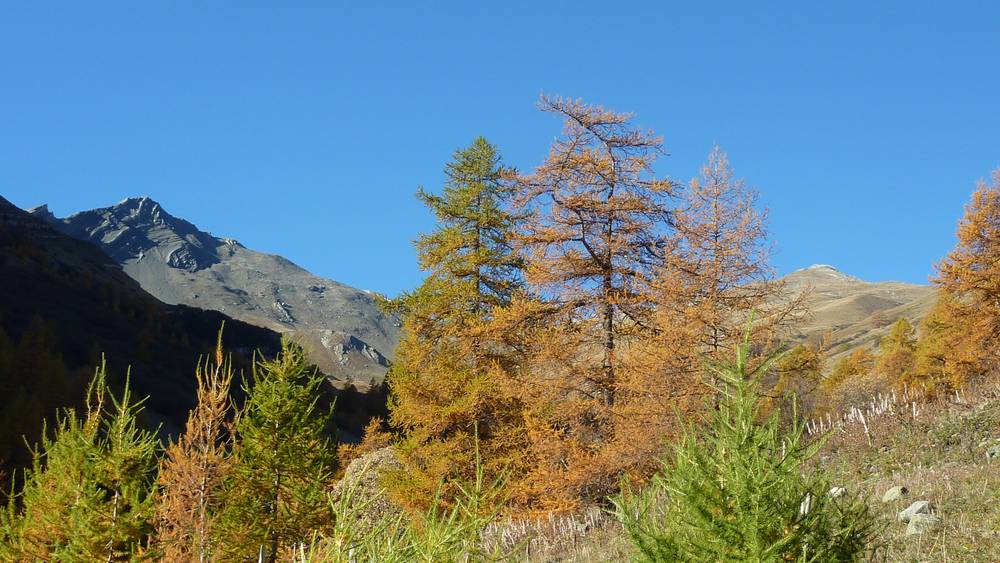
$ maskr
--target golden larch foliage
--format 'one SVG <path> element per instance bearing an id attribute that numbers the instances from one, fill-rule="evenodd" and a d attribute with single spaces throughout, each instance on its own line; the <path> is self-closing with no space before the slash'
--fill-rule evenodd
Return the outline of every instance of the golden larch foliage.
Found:
<path id="1" fill-rule="evenodd" d="M 632 411 L 650 407 L 652 402 L 635 403 L 655 388 L 647 386 L 639 393 L 631 354 L 635 343 L 654 334 L 652 281 L 667 244 L 675 184 L 654 174 L 653 165 L 663 151 L 660 137 L 632 125 L 632 116 L 580 101 L 542 96 L 540 108 L 563 119 L 563 134 L 553 142 L 548 157 L 532 174 L 519 177 L 516 205 L 528 214 L 518 232 L 517 245 L 526 260 L 525 278 L 535 298 L 523 301 L 511 316 L 530 319 L 530 338 L 522 338 L 526 352 L 514 385 L 522 400 L 535 465 L 526 479 L 526 492 L 542 510 L 568 509 L 580 501 L 600 501 L 619 486 L 619 477 L 651 462 L 650 452 L 662 448 L 661 435 L 648 428 L 637 431 Z"/>
<path id="2" fill-rule="evenodd" d="M 965 365 L 965 369 L 952 369 L 949 375 L 954 385 L 960 386 L 969 383 L 968 379 L 988 374 L 995 375 L 1000 364 L 1000 169 L 993 171 L 991 183 L 980 181 L 958 226 L 956 247 L 938 264 L 938 275 L 935 281 L 947 298 L 941 305 L 948 308 L 948 322 L 960 327 L 965 336 L 958 346 L 948 347 L 942 350 L 945 364 Z"/>
<path id="3" fill-rule="evenodd" d="M 753 312 L 756 319 L 754 327 L 759 339 L 770 339 L 778 329 L 787 325 L 802 308 L 797 298 L 781 299 L 784 285 L 775 279 L 770 263 L 772 250 L 767 231 L 767 210 L 757 210 L 758 193 L 735 175 L 726 154 L 715 145 L 698 178 L 693 179 L 681 195 L 681 204 L 672 217 L 676 231 L 664 264 L 659 285 L 660 308 L 668 310 L 672 316 L 680 313 L 687 323 L 694 325 L 698 334 L 694 349 L 714 357 L 731 350 L 746 325 L 746 317 Z"/>
<path id="4" fill-rule="evenodd" d="M 900 382 L 909 371 L 913 369 L 917 344 L 916 333 L 915 329 L 908 319 L 900 318 L 892 326 L 888 335 L 880 340 L 874 371 L 890 382 Z"/>
<path id="5" fill-rule="evenodd" d="M 156 515 L 156 534 L 164 559 L 170 561 L 193 561 L 204 562 L 213 560 L 212 537 L 213 517 L 221 499 L 224 479 L 229 465 L 227 457 L 229 431 L 226 420 L 231 408 L 230 389 L 233 377 L 232 364 L 224 358 L 220 339 L 212 361 L 207 360 L 196 369 L 197 403 L 189 415 L 184 434 L 175 442 L 169 445 L 161 462 L 159 477 L 160 496 L 157 500 Z"/>
<path id="6" fill-rule="evenodd" d="M 831 372 L 822 382 L 823 389 L 829 392 L 835 391 L 839 387 L 851 381 L 871 375 L 875 364 L 875 356 L 871 350 L 862 347 L 854 350 L 847 356 L 843 358 L 836 364 Z"/>
<path id="7" fill-rule="evenodd" d="M 977 342 L 971 338 L 967 328 L 967 306 L 959 302 L 957 297 L 948 292 L 942 292 L 931 311 L 921 323 L 919 337 L 914 353 L 913 367 L 898 380 L 898 385 L 914 389 L 929 397 L 962 387 L 981 372 L 981 353 Z"/>
<path id="8" fill-rule="evenodd" d="M 434 230 L 419 237 L 416 245 L 421 266 L 428 274 L 421 286 L 390 303 L 403 317 L 402 337 L 387 378 L 391 389 L 389 422 L 404 435 L 395 447 L 405 468 L 390 475 L 387 484 L 391 495 L 404 506 L 422 512 L 436 500 L 448 505 L 459 495 L 461 485 L 475 477 L 477 448 L 483 462 L 484 477 L 492 481 L 509 472 L 512 482 L 520 472 L 527 446 L 519 401 L 507 384 L 506 375 L 518 356 L 504 334 L 492 328 L 493 317 L 521 291 L 521 260 L 511 248 L 511 235 L 519 216 L 505 205 L 509 192 L 506 177 L 512 173 L 502 165 L 498 148 L 479 137 L 468 147 L 458 151 L 445 169 L 446 183 L 439 195 L 420 190 L 418 197 L 430 208 L 438 221 Z"/>

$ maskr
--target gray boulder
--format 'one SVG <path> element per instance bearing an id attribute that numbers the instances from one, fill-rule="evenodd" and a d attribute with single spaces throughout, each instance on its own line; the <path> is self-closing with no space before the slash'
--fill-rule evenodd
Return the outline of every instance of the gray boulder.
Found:
<path id="1" fill-rule="evenodd" d="M 920 534 L 938 529 L 943 525 L 942 519 L 937 515 L 925 513 L 915 513 L 909 520 L 906 530 L 906 535 L 908 536 Z"/>
<path id="2" fill-rule="evenodd" d="M 895 486 L 889 489 L 883 494 L 882 499 L 882 503 L 888 503 L 896 501 L 908 494 L 908 490 L 905 486 L 899 485 L 900 486 Z"/>
<path id="3" fill-rule="evenodd" d="M 914 515 L 921 514 L 930 514 L 933 510 L 933 506 L 929 501 L 922 500 L 914 502 L 907 508 L 898 514 L 898 520 L 904 522 L 910 522 Z"/>
<path id="4" fill-rule="evenodd" d="M 390 500 L 382 483 L 382 473 L 401 470 L 403 466 L 392 447 L 385 447 L 374 451 L 369 452 L 350 462 L 341 481 L 335 484 L 331 493 L 331 502 L 342 511 L 341 516 L 351 518 L 359 534 L 365 533 L 402 514 L 402 508 Z"/>

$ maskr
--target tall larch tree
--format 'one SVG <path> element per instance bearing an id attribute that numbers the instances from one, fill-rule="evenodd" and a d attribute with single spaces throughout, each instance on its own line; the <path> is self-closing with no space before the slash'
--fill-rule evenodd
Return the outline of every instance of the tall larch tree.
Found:
<path id="1" fill-rule="evenodd" d="M 677 413 L 688 419 L 704 409 L 703 397 L 714 393 L 714 386 L 704 385 L 704 361 L 726 355 L 737 342 L 750 312 L 755 312 L 758 320 L 754 325 L 755 344 L 768 340 L 801 309 L 801 296 L 782 296 L 783 284 L 775 280 L 769 263 L 772 247 L 768 238 L 766 209 L 758 209 L 758 193 L 735 175 L 726 155 L 719 147 L 714 147 L 699 175 L 678 191 L 678 199 L 671 217 L 672 228 L 651 284 L 652 300 L 657 304 L 650 320 L 656 336 L 639 341 L 629 359 L 633 363 L 627 388 L 636 399 L 626 418 L 650 434 L 669 435 L 679 430 Z"/>
<path id="2" fill-rule="evenodd" d="M 234 449 L 221 503 L 222 509 L 213 525 L 215 537 L 213 552 L 219 560 L 245 561 L 256 560 L 260 554 L 269 563 L 285 558 L 297 544 L 310 542 L 316 533 L 327 531 L 332 524 L 333 516 L 328 496 L 336 463 L 334 446 L 329 442 L 330 418 L 317 404 L 323 379 L 306 361 L 300 347 L 286 340 L 277 359 L 261 361 L 253 372 L 253 387 L 246 389 L 248 397 L 234 424 Z"/>
<path id="3" fill-rule="evenodd" d="M 533 294 L 545 303 L 544 322 L 534 328 L 531 358 L 518 387 L 527 406 L 526 415 L 536 460 L 532 481 L 539 497 L 547 497 L 552 509 L 566 508 L 578 500 L 600 499 L 618 486 L 618 473 L 628 470 L 645 457 L 632 451 L 637 443 L 646 444 L 656 440 L 655 434 L 639 434 L 651 440 L 637 439 L 627 426 L 642 396 L 630 393 L 634 376 L 628 359 L 630 347 L 655 332 L 652 322 L 653 302 L 651 284 L 669 236 L 671 208 L 676 185 L 654 173 L 654 163 L 664 153 L 660 137 L 634 126 L 631 115 L 575 100 L 542 96 L 540 110 L 560 116 L 564 123 L 562 135 L 553 142 L 547 159 L 531 174 L 520 178 L 517 206 L 529 213 L 517 241 L 527 263 L 526 279 Z"/>
<path id="4" fill-rule="evenodd" d="M 447 503 L 452 500 L 462 482 L 475 478 L 475 452 L 477 444 L 489 479 L 505 471 L 515 471 L 522 462 L 525 448 L 519 406 L 506 384 L 504 374 L 514 362 L 513 350 L 496 338 L 489 327 L 497 310 L 505 308 L 522 288 L 521 259 L 512 251 L 511 238 L 520 216 L 508 208 L 510 170 L 503 165 L 498 148 L 481 137 L 457 152 L 445 168 L 446 183 L 439 195 L 420 190 L 417 197 L 435 214 L 436 229 L 419 237 L 415 243 L 421 268 L 428 273 L 420 287 L 389 304 L 404 316 L 402 338 L 388 376 L 391 391 L 390 422 L 406 436 L 396 447 L 406 467 L 389 480 L 392 495 L 411 508 L 424 509 L 436 498 Z"/>
<path id="5" fill-rule="evenodd" d="M 965 332 L 964 343 L 950 352 L 966 358 L 975 358 L 978 364 L 970 375 L 995 374 L 1000 366 L 1000 169 L 993 171 L 991 183 L 980 181 L 958 226 L 956 247 L 938 264 L 938 275 L 935 281 L 949 299 L 942 304 L 953 308 L 949 313 Z M 967 381 L 954 381 L 959 386 Z"/>
<path id="6" fill-rule="evenodd" d="M 663 313 L 675 317 L 679 314 L 686 323 L 697 327 L 698 341 L 691 350 L 715 357 L 730 351 L 746 323 L 746 315 L 755 310 L 755 331 L 771 332 L 787 322 L 800 307 L 797 299 L 779 299 L 784 285 L 775 279 L 770 263 L 772 249 L 767 230 L 767 209 L 757 209 L 758 193 L 735 175 L 726 154 L 716 145 L 712 150 L 698 178 L 693 179 L 681 193 L 681 203 L 673 217 L 676 237 L 666 257 L 659 288 L 661 293 L 659 303 Z M 668 325 L 677 321 L 673 317 Z"/>
<path id="7" fill-rule="evenodd" d="M 233 374 L 231 363 L 224 359 L 220 333 L 220 339 L 214 355 L 214 362 L 207 360 L 196 369 L 197 401 L 188 418 L 184 434 L 175 442 L 169 445 L 161 462 L 159 478 L 160 491 L 156 509 L 156 535 L 162 557 L 169 561 L 197 561 L 201 563 L 213 560 L 213 521 L 221 507 L 224 480 L 229 470 L 228 452 L 230 445 L 226 419 L 231 410 L 230 391 Z"/>
<path id="8" fill-rule="evenodd" d="M 654 174 L 653 165 L 663 151 L 661 138 L 633 126 L 631 114 L 615 112 L 583 101 L 542 96 L 540 110 L 558 115 L 564 122 L 563 134 L 552 144 L 548 158 L 532 175 L 522 178 L 519 205 L 531 212 L 518 239 L 528 261 L 527 280 L 544 294 L 568 322 L 591 324 L 600 338 L 600 371 L 589 375 L 580 387 L 608 407 L 615 403 L 616 373 L 616 345 L 629 335 L 649 329 L 651 309 L 649 283 L 664 246 L 675 184 Z"/>

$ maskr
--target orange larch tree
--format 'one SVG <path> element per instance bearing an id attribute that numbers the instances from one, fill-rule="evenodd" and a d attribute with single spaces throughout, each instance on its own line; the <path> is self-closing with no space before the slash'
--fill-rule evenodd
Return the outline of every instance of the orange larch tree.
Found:
<path id="1" fill-rule="evenodd" d="M 202 562 L 214 560 L 212 545 L 212 524 L 223 493 L 223 483 L 228 467 L 227 453 L 229 448 L 226 418 L 231 409 L 230 388 L 233 377 L 232 365 L 224 359 L 220 341 L 215 351 L 214 362 L 206 361 L 196 369 L 197 403 L 190 413 L 184 434 L 175 442 L 169 445 L 161 462 L 159 477 L 160 494 L 156 509 L 156 535 L 164 559 L 172 561 L 195 561 Z"/>
<path id="2" fill-rule="evenodd" d="M 934 280 L 949 299 L 944 303 L 952 308 L 949 314 L 961 325 L 965 337 L 945 351 L 966 358 L 975 358 L 977 365 L 971 370 L 974 374 L 995 373 L 1000 365 L 1000 169 L 993 171 L 991 184 L 980 180 L 957 230 L 958 244 L 938 265 L 938 277 Z M 958 386 L 968 381 L 955 381 Z"/>
<path id="3" fill-rule="evenodd" d="M 542 96 L 540 109 L 564 118 L 563 135 L 554 142 L 544 163 L 530 176 L 522 178 L 519 205 L 532 211 L 518 239 L 528 261 L 527 280 L 558 309 L 558 314 L 571 323 L 591 324 L 600 340 L 600 372 L 591 374 L 583 387 L 606 406 L 614 405 L 616 377 L 616 346 L 621 338 L 649 329 L 651 308 L 649 284 L 665 243 L 670 210 L 668 204 L 676 189 L 672 182 L 655 176 L 652 165 L 663 152 L 661 138 L 632 126 L 632 116 L 574 100 Z"/>
<path id="4" fill-rule="evenodd" d="M 663 153 L 661 138 L 632 125 L 632 116 L 575 100 L 541 97 L 541 109 L 564 119 L 563 134 L 554 141 L 547 159 L 530 175 L 520 177 L 516 205 L 529 213 L 516 239 L 526 263 L 525 279 L 536 300 L 520 304 L 541 322 L 532 325 L 529 358 L 523 367 L 517 387 L 523 398 L 526 423 L 533 445 L 536 464 L 532 478 L 536 492 L 547 499 L 546 508 L 561 508 L 581 499 L 601 499 L 618 485 L 619 474 L 645 459 L 627 453 L 632 444 L 648 441 L 622 429 L 638 396 L 633 393 L 630 352 L 637 342 L 656 333 L 651 319 L 655 308 L 651 284 L 669 238 L 675 184 L 654 174 L 654 163 Z"/>
<path id="5" fill-rule="evenodd" d="M 643 364 L 636 367 L 636 391 L 646 394 L 647 402 L 669 405 L 666 409 L 644 409 L 651 414 L 645 418 L 635 412 L 647 427 L 659 427 L 666 431 L 677 422 L 663 414 L 678 409 L 688 414 L 703 407 L 702 397 L 712 391 L 703 381 L 705 359 L 718 359 L 736 344 L 751 312 L 755 312 L 757 321 L 753 324 L 755 341 L 768 341 L 802 309 L 801 296 L 783 295 L 784 285 L 775 280 L 769 262 L 772 250 L 766 226 L 767 211 L 757 209 L 758 194 L 741 179 L 736 178 L 725 153 L 716 145 L 698 176 L 679 192 L 679 204 L 672 218 L 673 231 L 652 284 L 656 305 L 653 321 L 657 336 L 639 343 L 642 352 L 635 354 L 634 360 Z M 653 394 L 658 395 L 656 402 L 647 399 Z"/>
<path id="6" fill-rule="evenodd" d="M 712 151 L 698 178 L 692 180 L 681 194 L 682 203 L 672 219 L 676 232 L 671 251 L 667 253 L 659 285 L 660 307 L 665 314 L 676 316 L 679 312 L 686 323 L 697 327 L 698 340 L 691 350 L 715 357 L 728 352 L 746 325 L 746 315 L 756 310 L 755 332 L 769 333 L 788 321 L 792 313 L 800 310 L 797 299 L 779 299 L 784 285 L 775 280 L 770 261 L 773 246 L 768 242 L 767 209 L 757 210 L 758 193 L 741 179 L 735 177 L 727 155 L 716 145 Z"/>

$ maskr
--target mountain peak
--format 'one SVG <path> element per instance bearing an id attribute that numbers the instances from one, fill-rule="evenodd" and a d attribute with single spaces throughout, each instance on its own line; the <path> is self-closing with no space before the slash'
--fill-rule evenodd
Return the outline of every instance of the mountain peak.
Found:
<path id="1" fill-rule="evenodd" d="M 42 204 L 27 210 L 27 213 L 39 218 L 47 221 L 52 222 L 57 220 L 56 216 L 50 211 L 47 204 Z"/>
<path id="2" fill-rule="evenodd" d="M 160 207 L 159 203 L 148 196 L 134 196 L 132 197 L 128 197 L 120 201 L 115 207 L 141 207 L 145 205 L 149 205 L 155 207 Z"/>
<path id="3" fill-rule="evenodd" d="M 790 275 L 794 276 L 796 275 L 801 276 L 829 278 L 841 280 L 858 282 L 862 281 L 861 279 L 843 272 L 834 266 L 827 264 L 814 264 L 804 268 L 794 271 Z"/>
<path id="4" fill-rule="evenodd" d="M 247 249 L 235 240 L 215 237 L 182 218 L 169 215 L 159 203 L 147 197 L 131 197 L 111 206 L 77 213 L 55 223 L 56 228 L 76 238 L 95 243 L 147 291 L 165 302 L 218 311 L 247 322 L 293 334 L 307 344 L 314 362 L 328 373 L 366 382 L 383 377 L 397 340 L 398 328 L 394 320 L 380 312 L 369 294 L 334 281 L 316 277 L 283 257 Z"/>
<path id="5" fill-rule="evenodd" d="M 126 220 L 163 224 L 176 222 L 175 218 L 163 209 L 163 207 L 156 201 L 147 196 L 133 197 L 124 199 L 114 206 L 108 208 L 113 214 L 121 219 Z"/>
<path id="6" fill-rule="evenodd" d="M 118 262 L 141 261 L 146 253 L 159 248 L 170 266 L 191 272 L 207 268 L 219 261 L 215 248 L 225 243 L 198 229 L 189 222 L 171 215 L 156 201 L 147 196 L 127 198 L 112 206 L 76 213 L 60 221 L 66 234 L 100 244 L 105 251 Z"/>
<path id="7" fill-rule="evenodd" d="M 831 265 L 827 264 L 822 264 L 816 263 L 804 268 L 804 270 L 821 271 L 825 271 L 833 273 L 842 273 L 839 269 Z"/>

